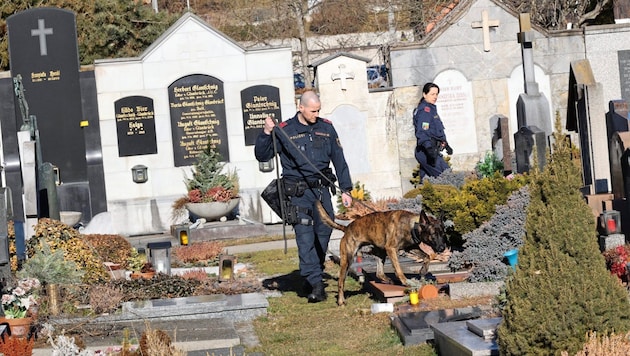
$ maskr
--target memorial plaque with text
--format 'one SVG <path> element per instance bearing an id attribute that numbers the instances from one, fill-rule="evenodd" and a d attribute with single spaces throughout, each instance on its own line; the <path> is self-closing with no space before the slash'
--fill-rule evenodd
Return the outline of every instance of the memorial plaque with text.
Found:
<path id="1" fill-rule="evenodd" d="M 198 156 L 209 144 L 219 152 L 223 161 L 229 161 L 229 154 L 227 136 L 225 104 L 223 82 L 214 77 L 205 75 L 196 74 L 180 78 L 168 87 L 173 145 L 174 162 L 176 167 L 192 165 L 196 162 Z"/>
<path id="2" fill-rule="evenodd" d="M 245 145 L 254 145 L 257 137 L 263 128 L 265 118 L 273 113 L 278 121 L 281 117 L 280 102 L 279 88 L 267 85 L 259 85 L 247 88 L 241 91 L 241 103 L 242 107 L 245 141 Z"/>
<path id="3" fill-rule="evenodd" d="M 622 99 L 629 103 L 630 103 L 630 50 L 624 50 L 622 51 L 618 51 L 619 75 L 620 79 L 620 86 Z"/>
<path id="4" fill-rule="evenodd" d="M 156 154 L 157 150 L 155 126 L 155 119 L 153 99 L 142 96 L 130 96 L 118 100 L 114 103 L 119 155 L 119 157 L 149 154 Z"/>

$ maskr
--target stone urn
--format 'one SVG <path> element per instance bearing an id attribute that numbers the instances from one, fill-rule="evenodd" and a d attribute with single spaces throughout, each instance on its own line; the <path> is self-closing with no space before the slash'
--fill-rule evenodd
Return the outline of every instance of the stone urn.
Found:
<path id="1" fill-rule="evenodd" d="M 223 217 L 230 213 L 232 210 L 236 208 L 239 202 L 240 198 L 234 198 L 227 202 L 220 202 L 198 203 L 187 203 L 186 208 L 189 212 L 201 218 L 205 218 L 207 221 L 218 220 Z"/>

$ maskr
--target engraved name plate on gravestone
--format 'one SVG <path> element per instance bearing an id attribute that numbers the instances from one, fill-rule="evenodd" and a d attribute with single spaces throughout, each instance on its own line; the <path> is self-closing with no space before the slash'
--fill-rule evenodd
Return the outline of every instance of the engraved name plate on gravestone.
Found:
<path id="1" fill-rule="evenodd" d="M 34 8 L 12 15 L 7 19 L 11 74 L 14 77 L 21 74 L 28 101 L 30 114 L 37 117 L 43 160 L 51 163 L 58 167 L 65 182 L 87 181 L 87 171 L 85 141 L 80 124 L 82 117 L 82 107 L 79 77 L 79 64 L 75 16 L 71 11 L 53 8 Z M 18 118 L 22 117 L 16 112 Z"/>
<path id="2" fill-rule="evenodd" d="M 210 143 L 220 154 L 223 161 L 229 161 L 229 154 L 227 136 L 225 103 L 223 81 L 208 75 L 195 74 L 179 78 L 168 87 L 174 161 L 176 167 L 192 165 L 196 162 L 198 156 Z"/>
<path id="3" fill-rule="evenodd" d="M 149 154 L 157 154 L 157 149 L 155 127 L 155 119 L 153 98 L 141 96 L 130 96 L 119 99 L 114 103 L 119 155 L 119 157 Z"/>
<path id="4" fill-rule="evenodd" d="M 281 117 L 280 102 L 279 88 L 267 85 L 257 85 L 245 89 L 241 91 L 241 100 L 245 141 L 245 146 L 254 145 L 257 137 L 263 128 L 265 118 L 273 113 L 278 121 Z"/>
<path id="5" fill-rule="evenodd" d="M 617 52 L 618 58 L 621 95 L 622 99 L 627 103 L 630 103 L 630 50 L 623 50 Z"/>

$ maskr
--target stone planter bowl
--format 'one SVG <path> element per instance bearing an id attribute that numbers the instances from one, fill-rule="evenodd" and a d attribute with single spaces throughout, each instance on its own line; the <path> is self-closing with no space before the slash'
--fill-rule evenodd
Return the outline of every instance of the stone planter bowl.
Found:
<path id="1" fill-rule="evenodd" d="M 239 202 L 240 198 L 234 198 L 227 202 L 194 203 L 186 203 L 186 209 L 193 214 L 199 217 L 204 218 L 208 221 L 217 220 L 225 216 L 235 209 Z"/>
<path id="2" fill-rule="evenodd" d="M 69 226 L 73 226 L 77 224 L 80 221 L 82 214 L 81 212 L 73 211 L 61 211 L 60 214 L 60 221 L 65 224 Z"/>

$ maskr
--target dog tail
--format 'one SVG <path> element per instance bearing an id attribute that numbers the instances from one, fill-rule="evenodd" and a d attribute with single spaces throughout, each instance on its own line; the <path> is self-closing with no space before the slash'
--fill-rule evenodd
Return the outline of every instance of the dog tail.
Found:
<path id="1" fill-rule="evenodd" d="M 332 219 L 330 217 L 324 208 L 320 200 L 316 201 L 316 208 L 322 221 L 327 225 L 331 227 L 339 230 L 344 231 L 346 227 L 337 223 Z"/>

